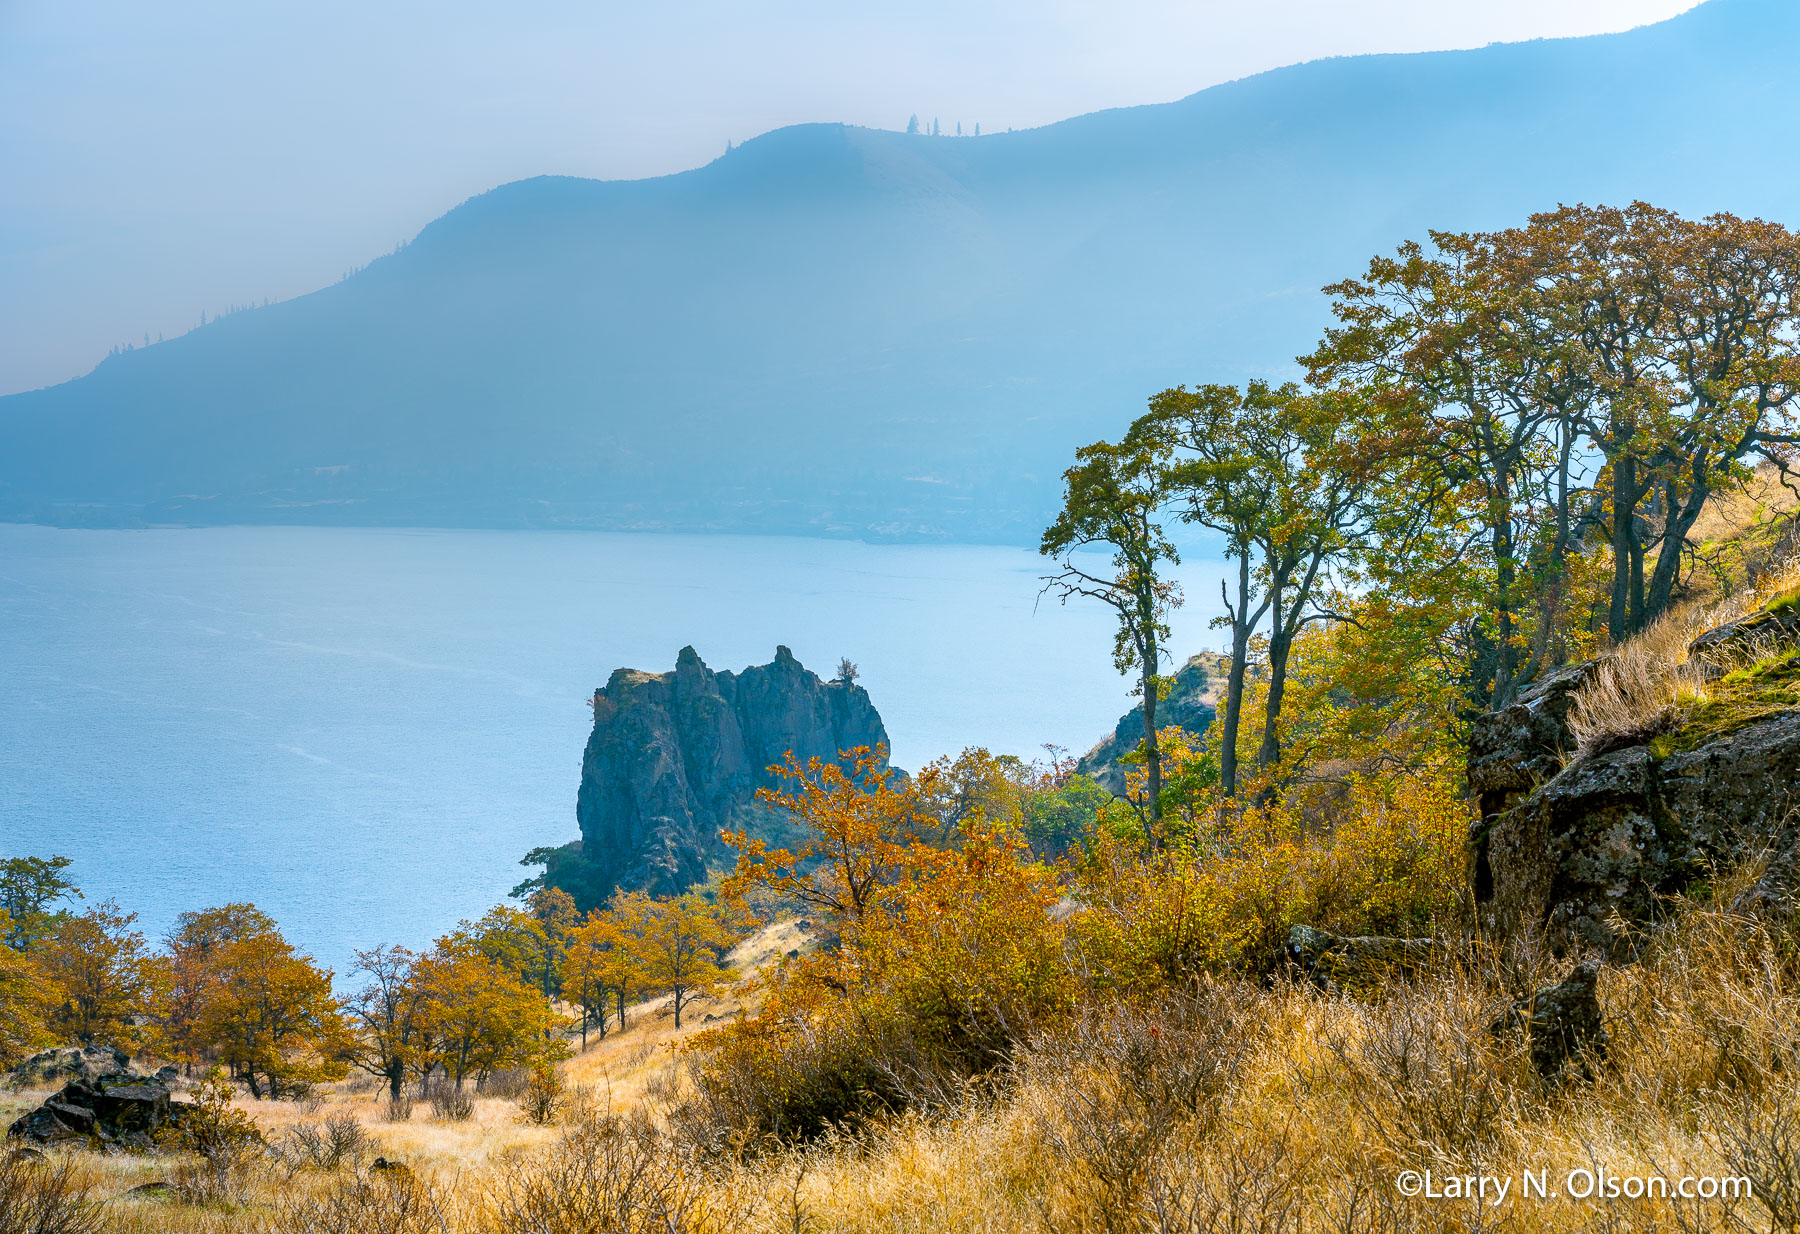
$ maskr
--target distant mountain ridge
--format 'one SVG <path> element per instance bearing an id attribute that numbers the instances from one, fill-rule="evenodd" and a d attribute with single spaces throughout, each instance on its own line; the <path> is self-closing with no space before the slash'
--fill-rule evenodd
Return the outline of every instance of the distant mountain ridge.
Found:
<path id="1" fill-rule="evenodd" d="M 1800 7 L 1787 0 L 1713 0 L 1678 18 L 1622 34 L 1424 54 L 1318 61 L 1214 87 L 1174 103 L 1102 112 L 1029 131 L 956 139 L 814 124 L 771 132 L 690 173 L 623 183 L 548 177 L 506 185 L 454 208 L 404 248 L 321 292 L 222 318 L 178 339 L 114 356 L 75 382 L 0 399 L 0 519 L 76 524 L 276 522 L 629 528 L 1005 542 L 1031 542 L 1058 501 L 1058 476 L 1076 445 L 1116 430 L 1152 391 L 1177 383 L 1283 373 L 1316 336 L 1329 307 L 1317 289 L 1425 229 L 1503 226 L 1559 202 L 1646 199 L 1693 214 L 1722 209 L 1800 223 L 1800 170 L 1785 155 L 1800 105 L 1788 82 L 1800 51 Z"/>

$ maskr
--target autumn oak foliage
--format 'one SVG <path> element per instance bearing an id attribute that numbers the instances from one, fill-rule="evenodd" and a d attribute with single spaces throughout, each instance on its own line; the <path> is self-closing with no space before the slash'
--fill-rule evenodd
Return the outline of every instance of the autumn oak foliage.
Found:
<path id="1" fill-rule="evenodd" d="M 1156 709 L 1161 687 L 1160 669 L 1168 636 L 1167 613 L 1182 602 L 1178 586 L 1163 576 L 1162 566 L 1179 564 L 1178 554 L 1157 520 L 1169 497 L 1165 473 L 1151 449 L 1130 440 L 1117 446 L 1102 442 L 1078 450 L 1076 465 L 1064 473 L 1064 507 L 1041 538 L 1040 553 L 1056 559 L 1058 571 L 1044 578 L 1045 589 L 1065 601 L 1075 596 L 1099 601 L 1111 608 L 1117 620 L 1113 663 L 1122 674 L 1137 673 L 1149 786 L 1142 806 L 1147 836 L 1154 837 L 1160 794 L 1160 761 Z M 1110 572 L 1091 565 L 1084 550 L 1110 550 Z"/>
<path id="2" fill-rule="evenodd" d="M 1532 217 L 1524 227 L 1472 235 L 1440 233 L 1372 262 L 1366 275 L 1330 287 L 1338 323 L 1306 362 L 1315 383 L 1360 392 L 1407 445 L 1404 468 L 1439 541 L 1418 558 L 1391 555 L 1377 567 L 1386 588 L 1401 591 L 1431 568 L 1449 565 L 1461 578 L 1464 604 L 1472 611 L 1468 650 L 1473 691 L 1484 705 L 1502 706 L 1546 667 L 1564 660 L 1588 626 L 1617 641 L 1644 628 L 1678 598 L 1694 546 L 1687 537 L 1709 499 L 1742 483 L 1758 460 L 1785 470 L 1796 438 L 1793 409 L 1800 359 L 1800 242 L 1780 225 L 1721 214 L 1697 222 L 1639 203 L 1625 209 L 1568 207 Z M 1611 586 L 1591 600 L 1579 590 L 1592 558 L 1602 558 Z"/>
<path id="3" fill-rule="evenodd" d="M 861 923 L 911 863 L 930 862 L 937 853 L 921 839 L 936 830 L 937 820 L 925 810 L 919 794 L 886 765 L 885 751 L 862 747 L 846 752 L 847 767 L 815 757 L 803 764 L 790 755 L 787 764 L 770 769 L 781 776 L 783 785 L 758 791 L 764 805 L 787 814 L 804 828 L 807 840 L 795 850 L 770 850 L 765 842 L 742 831 L 723 837 L 739 854 L 737 870 L 725 883 L 726 895 L 738 895 L 757 886 L 802 906 L 832 914 L 851 926 Z"/>

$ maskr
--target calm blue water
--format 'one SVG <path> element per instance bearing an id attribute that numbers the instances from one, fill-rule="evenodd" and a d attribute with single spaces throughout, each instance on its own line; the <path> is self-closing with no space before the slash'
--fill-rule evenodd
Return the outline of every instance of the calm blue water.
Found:
<path id="1" fill-rule="evenodd" d="M 254 900 L 324 962 L 345 969 L 351 949 L 389 941 L 417 945 L 497 902 L 526 872 L 516 861 L 528 848 L 572 839 L 580 760 L 591 720 L 585 699 L 620 664 L 665 672 L 687 642 L 715 669 L 767 662 L 779 642 L 825 673 L 845 654 L 857 662 L 904 767 L 974 744 L 1031 756 L 1048 740 L 1082 751 L 1129 706 L 1128 686 L 1110 666 L 1111 624 L 1098 606 L 1037 603 L 1041 559 L 1025 549 L 889 546 L 793 539 L 564 533 L 258 528 L 109 532 L 0 525 L 0 854 L 68 855 L 89 898 L 117 897 L 158 938 L 178 912 L 236 899 Z M 1210 604 L 1177 613 L 1177 647 L 1205 646 Z M 1196 601 L 1217 595 L 1216 566 L 1183 575 Z"/>

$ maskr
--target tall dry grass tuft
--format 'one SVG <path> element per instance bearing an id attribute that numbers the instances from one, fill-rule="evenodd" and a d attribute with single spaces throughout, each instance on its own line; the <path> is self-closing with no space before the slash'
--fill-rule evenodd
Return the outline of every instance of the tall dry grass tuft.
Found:
<path id="1" fill-rule="evenodd" d="M 445 1078 L 439 1078 L 431 1081 L 427 1087 L 427 1098 L 437 1119 L 455 1122 L 466 1122 L 473 1116 L 475 1109 L 475 1097 L 473 1092 Z"/>
<path id="2" fill-rule="evenodd" d="M 1460 1160 L 1479 1159 L 1499 1145 L 1504 1124 L 1526 1082 L 1523 1049 L 1503 1043 L 1490 1030 L 1495 1000 L 1460 973 L 1450 972 L 1426 983 L 1397 985 L 1374 1006 L 1345 1005 L 1323 1040 L 1338 1062 L 1342 1092 L 1364 1131 L 1398 1154 L 1441 1154 Z"/>
<path id="3" fill-rule="evenodd" d="M 1670 610 L 1641 633 L 1614 647 L 1597 665 L 1594 675 L 1575 695 L 1567 722 L 1584 753 L 1647 739 L 1676 726 L 1685 707 L 1706 700 L 1708 683 L 1724 672 L 1744 666 L 1777 649 L 1773 637 L 1747 639 L 1715 653 L 1706 663 L 1691 662 L 1687 647 L 1702 633 L 1743 617 L 1774 598 L 1791 593 L 1800 585 L 1800 556 L 1758 574 L 1757 585 L 1708 604 L 1693 604 Z"/>
<path id="4" fill-rule="evenodd" d="M 1055 1117 L 1042 1121 L 1041 1138 L 1049 1155 L 1063 1166 L 1062 1183 L 1085 1211 L 1095 1212 L 1109 1234 L 1137 1228 L 1138 1216 L 1155 1193 L 1156 1201 L 1186 1212 L 1196 1200 L 1158 1174 L 1157 1162 L 1181 1127 L 1210 1130 L 1222 1115 L 1224 1099 L 1239 1077 L 1244 1056 L 1253 1046 L 1259 1030 L 1243 1013 L 1255 1002 L 1233 985 L 1206 980 L 1187 990 L 1173 991 L 1153 1007 L 1127 1001 L 1088 1009 L 1063 1029 L 1039 1036 L 1027 1053 L 1021 1070 L 1026 1080 L 1054 1093 Z"/>
<path id="5" fill-rule="evenodd" d="M 1623 642 L 1598 661 L 1592 676 L 1576 693 L 1567 719 L 1583 753 L 1647 739 L 1672 728 L 1679 718 L 1678 699 L 1703 692 L 1707 678 L 1705 667 L 1689 661 L 1687 647 L 1698 635 L 1741 614 L 1742 604 L 1730 601 L 1717 606 L 1683 608 L 1666 613 L 1640 634 Z"/>
<path id="6" fill-rule="evenodd" d="M 710 1173 L 669 1141 L 642 1112 L 630 1118 L 595 1111 L 564 1133 L 549 1149 L 533 1157 L 517 1157 L 500 1165 L 479 1228 L 482 1234 L 580 1234 L 591 1230 L 597 1234 L 710 1234 L 741 1230 L 750 1213 L 717 1173 Z"/>
<path id="7" fill-rule="evenodd" d="M 453 1234 L 460 1226 L 433 1187 L 405 1171 L 378 1171 L 365 1175 L 345 1174 L 317 1186 L 286 1189 L 269 1213 L 255 1221 L 256 1234 Z"/>
<path id="8" fill-rule="evenodd" d="M 116 1227 L 92 1196 L 93 1187 L 68 1160 L 52 1161 L 0 1149 L 0 1234 L 102 1234 Z"/>
<path id="9" fill-rule="evenodd" d="M 345 1167 L 359 1168 L 364 1159 L 372 1154 L 372 1139 L 360 1122 L 349 1114 L 333 1114 L 321 1123 L 305 1123 L 290 1127 L 274 1152 L 274 1158 L 285 1165 L 291 1174 L 307 1168 L 332 1171 Z"/>

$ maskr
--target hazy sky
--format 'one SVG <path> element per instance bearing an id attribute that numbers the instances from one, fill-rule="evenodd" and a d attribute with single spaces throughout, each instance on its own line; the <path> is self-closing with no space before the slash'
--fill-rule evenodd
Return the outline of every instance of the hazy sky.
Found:
<path id="1" fill-rule="evenodd" d="M 607 178 L 653 175 L 703 164 L 733 142 L 788 123 L 824 120 L 900 129 L 910 114 L 986 131 L 1036 125 L 1101 108 L 1169 100 L 1262 69 L 1329 55 L 1469 47 L 1491 42 L 1615 31 L 1676 15 L 1696 0 L 1254 0 L 917 0 L 907 5 L 818 0 L 622 2 L 607 0 L 0 0 L 0 394 L 50 383 L 87 371 L 111 346 L 179 333 L 229 306 L 305 293 L 388 250 L 461 200 L 505 181 L 547 172 Z"/>

